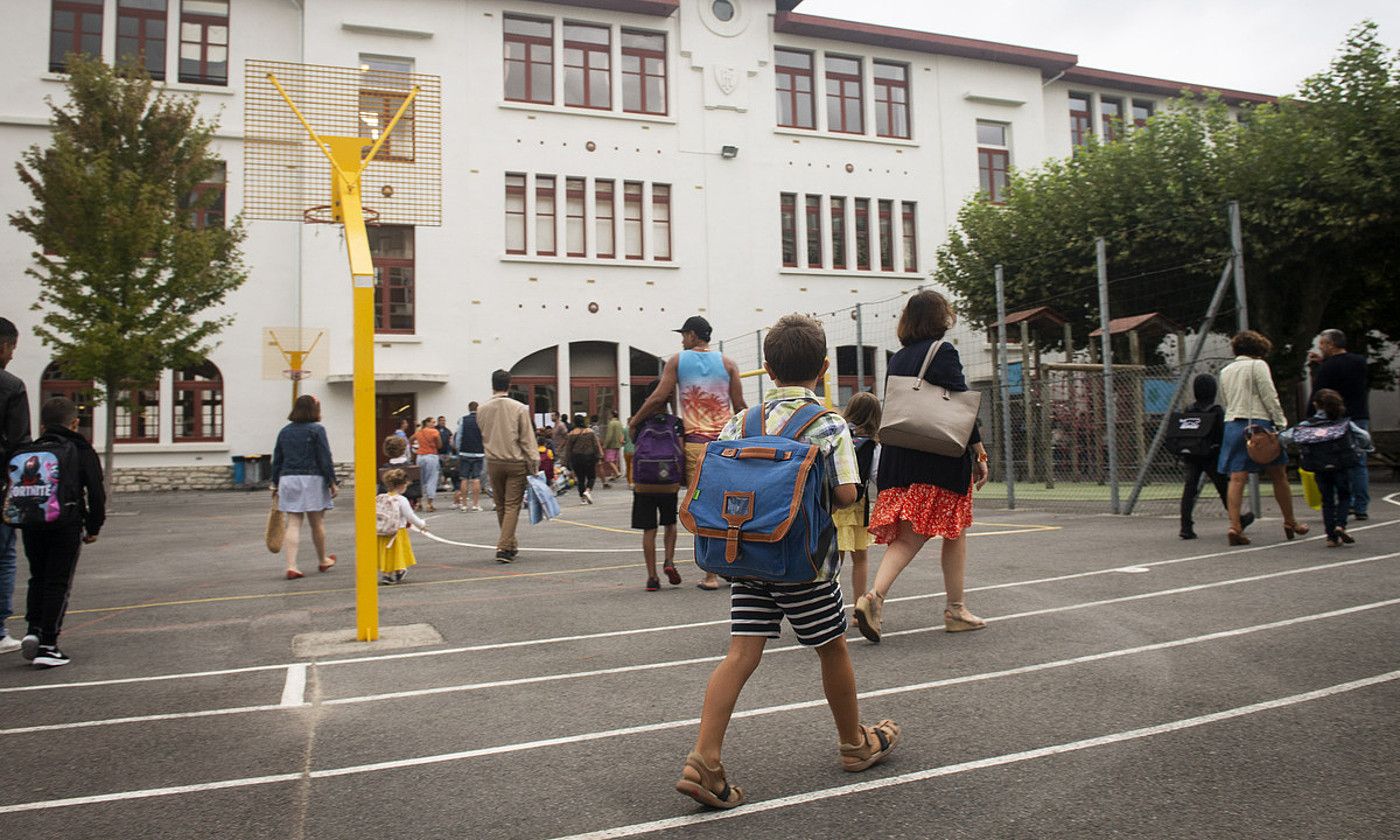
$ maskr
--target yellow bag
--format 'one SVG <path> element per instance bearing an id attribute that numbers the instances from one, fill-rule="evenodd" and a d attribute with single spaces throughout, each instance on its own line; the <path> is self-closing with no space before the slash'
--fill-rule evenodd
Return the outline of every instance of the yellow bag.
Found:
<path id="1" fill-rule="evenodd" d="M 1298 469 L 1304 493 L 1304 497 L 1307 504 L 1311 509 L 1320 511 L 1322 507 L 1322 499 L 1320 490 L 1316 481 L 1314 473 L 1306 470 Z"/>

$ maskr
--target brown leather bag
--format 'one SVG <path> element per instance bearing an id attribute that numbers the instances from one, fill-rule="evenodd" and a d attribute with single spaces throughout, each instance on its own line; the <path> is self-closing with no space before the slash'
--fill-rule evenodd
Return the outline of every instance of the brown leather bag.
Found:
<path id="1" fill-rule="evenodd" d="M 1278 459 L 1282 453 L 1282 446 L 1280 442 L 1278 432 L 1260 425 L 1250 423 L 1245 427 L 1246 446 L 1247 454 L 1252 461 L 1261 465 L 1269 465 Z M 1261 404 L 1267 408 L 1267 404 L 1259 390 L 1256 382 L 1254 391 L 1259 398 Z"/>

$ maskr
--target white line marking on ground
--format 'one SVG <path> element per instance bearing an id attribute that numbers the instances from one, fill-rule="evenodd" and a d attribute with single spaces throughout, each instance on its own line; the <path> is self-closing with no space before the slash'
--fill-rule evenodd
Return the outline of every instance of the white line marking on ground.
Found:
<path id="1" fill-rule="evenodd" d="M 573 672 L 355 696 L 324 701 L 320 705 L 328 706 L 349 705 L 580 679 L 717 662 L 723 659 L 723 655 L 711 656 Z M 1395 553 L 1317 566 L 1120 597 L 1040 609 L 986 618 L 987 622 L 1001 622 L 1184 593 L 1223 586 L 1325 570 L 1399 556 Z M 283 706 L 255 706 L 52 724 L 38 725 L 13 729 L 0 729 L 0 736 L 101 726 L 175 720 L 187 718 L 243 714 L 309 706 L 305 702 L 287 703 L 285 691 Z M 883 634 L 885 638 L 932 632 L 943 629 L 942 624 Z M 787 645 L 766 650 L 765 655 L 803 650 L 802 645 Z M 1363 608 L 1347 608 L 1352 611 L 1381 607 L 1400 602 L 1378 602 Z M 1339 613 L 1325 613 L 1321 617 L 1331 617 Z"/>
<path id="2" fill-rule="evenodd" d="M 652 833 L 728 819 L 733 819 L 832 798 L 888 788 L 966 772 L 1012 764 L 1167 734 L 1344 694 L 1400 679 L 1400 670 L 1377 675 L 1320 689 L 1161 724 L 1018 752 L 809 792 L 749 804 L 731 811 L 714 811 L 612 828 L 559 838 L 555 840 L 606 840 Z"/>
<path id="3" fill-rule="evenodd" d="M 306 685 L 308 664 L 304 663 L 288 666 L 286 680 L 281 699 L 281 707 L 298 707 L 304 705 L 304 698 Z"/>
<path id="4" fill-rule="evenodd" d="M 729 619 L 716 620 L 565 636 L 497 643 L 491 643 L 442 649 L 385 654 L 316 661 L 318 667 L 459 654 L 519 647 L 556 644 L 597 639 L 666 632 L 729 624 Z M 0 694 L 199 678 L 283 670 L 295 662 L 227 669 L 76 682 L 0 687 Z M 967 588 L 966 592 L 982 592 L 1052 583 L 1118 573 L 1124 566 L 1113 567 Z M 1143 567 L 1154 567 L 1302 545 L 1322 541 L 1322 536 L 1299 540 L 1157 561 L 1139 565 Z M 886 599 L 887 604 L 936 598 L 946 593 L 938 592 Z M 1400 524 L 1400 519 L 1350 529 L 1350 533 Z"/>
<path id="5" fill-rule="evenodd" d="M 857 696 L 864 699 L 995 679 L 1179 647 L 1291 626 L 1400 604 L 1400 598 L 1350 607 L 1309 616 L 1299 616 L 1275 622 L 1213 633 L 1205 635 L 985 673 L 863 692 Z M 304 776 L 313 779 L 331 778 L 458 761 L 485 756 L 512 753 L 645 733 L 678 729 L 698 725 L 699 718 L 692 718 L 435 755 L 312 771 Z M 303 779 L 303 773 L 238 779 L 176 787 L 135 790 L 92 796 L 0 806 L 0 814 L 118 801 L 142 799 Z M 824 706 L 825 699 L 736 712 L 734 718 L 749 718 Z"/>

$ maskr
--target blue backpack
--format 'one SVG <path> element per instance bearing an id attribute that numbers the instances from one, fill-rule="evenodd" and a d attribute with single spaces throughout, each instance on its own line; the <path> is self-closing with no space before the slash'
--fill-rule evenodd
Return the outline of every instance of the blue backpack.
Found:
<path id="1" fill-rule="evenodd" d="M 813 402 L 798 409 L 776 436 L 765 434 L 766 411 L 762 405 L 750 409 L 745 416 L 742 439 L 707 443 L 706 451 L 684 501 L 679 519 L 695 537 L 697 567 L 723 577 L 786 583 L 810 582 L 818 577 L 835 546 L 835 529 L 830 513 L 830 459 L 817 446 L 800 440 L 803 433 L 830 410 Z"/>

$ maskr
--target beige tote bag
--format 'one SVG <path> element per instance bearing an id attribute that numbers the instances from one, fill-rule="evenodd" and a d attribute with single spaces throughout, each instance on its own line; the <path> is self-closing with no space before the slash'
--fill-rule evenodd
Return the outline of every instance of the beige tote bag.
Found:
<path id="1" fill-rule="evenodd" d="M 965 453 L 979 412 L 981 395 L 978 391 L 952 391 L 925 381 L 924 376 L 944 341 L 933 342 L 916 376 L 888 376 L 879 438 L 881 445 L 892 445 L 950 457 L 958 457 Z"/>

